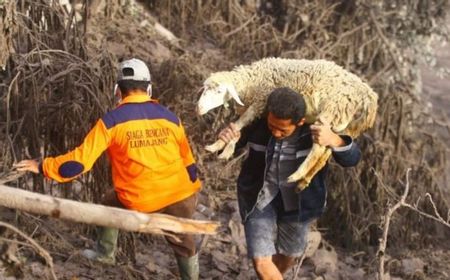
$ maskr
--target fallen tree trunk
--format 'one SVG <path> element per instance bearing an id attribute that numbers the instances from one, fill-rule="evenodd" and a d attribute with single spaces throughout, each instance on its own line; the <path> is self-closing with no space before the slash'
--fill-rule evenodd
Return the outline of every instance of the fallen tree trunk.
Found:
<path id="1" fill-rule="evenodd" d="M 20 189 L 0 185 L 0 205 L 7 207 L 21 210 L 32 213 L 46 215 L 71 221 L 117 228 L 122 230 L 146 233 L 170 235 L 174 233 L 209 234 L 215 234 L 218 226 L 218 222 L 202 221 L 173 217 L 175 216 L 155 213 L 147 214 L 129 210 L 88 203 L 79 202 L 71 200 L 57 198 L 50 196 L 31 192 Z"/>

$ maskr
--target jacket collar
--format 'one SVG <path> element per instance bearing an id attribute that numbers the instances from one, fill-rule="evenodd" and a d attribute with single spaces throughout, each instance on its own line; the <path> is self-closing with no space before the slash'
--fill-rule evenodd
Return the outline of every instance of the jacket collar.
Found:
<path id="1" fill-rule="evenodd" d="M 159 102 L 155 99 L 152 99 L 152 98 L 145 94 L 136 94 L 134 95 L 130 95 L 126 97 L 121 101 L 119 105 L 121 105 L 127 103 L 136 103 L 153 102 L 157 103 Z"/>

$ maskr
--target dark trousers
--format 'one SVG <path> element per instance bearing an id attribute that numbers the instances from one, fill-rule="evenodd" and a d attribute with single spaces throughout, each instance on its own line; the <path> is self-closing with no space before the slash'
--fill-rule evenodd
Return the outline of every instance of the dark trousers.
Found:
<path id="1" fill-rule="evenodd" d="M 193 215 L 196 209 L 198 192 L 185 199 L 170 205 L 153 213 L 161 213 L 171 215 L 176 217 L 185 218 L 192 218 Z M 196 254 L 196 246 L 195 242 L 194 235 L 188 234 L 173 234 L 181 240 L 178 242 L 173 238 L 165 235 L 165 237 L 170 246 L 173 250 L 176 256 L 186 257 L 190 257 Z M 107 206 L 108 206 L 126 209 L 120 202 L 114 190 L 110 190 L 102 197 L 101 204 Z"/>

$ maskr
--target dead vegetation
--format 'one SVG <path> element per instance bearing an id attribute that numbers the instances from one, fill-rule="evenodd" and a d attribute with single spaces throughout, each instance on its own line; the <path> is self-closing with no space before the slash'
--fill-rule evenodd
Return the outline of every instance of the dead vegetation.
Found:
<path id="1" fill-rule="evenodd" d="M 218 191 L 233 190 L 240 161 L 218 162 L 202 148 L 215 138 L 216 133 L 233 114 L 221 109 L 201 119 L 194 112 L 200 86 L 210 72 L 227 69 L 268 56 L 296 58 L 323 58 L 332 60 L 368 81 L 379 95 L 379 110 L 375 127 L 358 139 L 364 153 L 362 162 L 355 168 L 345 170 L 333 165 L 329 183 L 328 211 L 319 223 L 326 238 L 353 250 L 377 245 L 382 232 L 381 218 L 389 201 L 398 200 L 403 188 L 401 181 L 407 169 L 411 168 L 409 199 L 417 202 L 417 208 L 428 213 L 435 213 L 429 203 L 417 199 L 426 192 L 432 194 L 438 212 L 442 213 L 450 208 L 448 182 L 441 178 L 446 170 L 448 147 L 445 143 L 450 136 L 448 120 L 435 118 L 421 95 L 420 74 L 417 67 L 419 60 L 432 56 L 429 46 L 431 39 L 448 37 L 444 22 L 450 1 L 323 1 L 275 1 L 229 0 L 141 1 L 152 16 L 148 18 L 143 10 L 132 1 L 121 8 L 116 2 L 105 0 L 103 9 L 92 12 L 88 20 L 77 21 L 75 12 L 67 12 L 55 2 L 20 0 L 0 5 L 0 66 L 5 60 L 6 70 L 0 72 L 1 115 L 2 121 L 0 134 L 2 175 L 9 174 L 12 163 L 23 158 L 34 158 L 61 153 L 76 146 L 92 125 L 111 105 L 116 61 L 124 57 L 138 56 L 151 64 L 155 95 L 179 115 L 185 123 L 205 184 L 205 191 L 213 198 Z M 30 180 L 20 179 L 14 182 L 19 187 L 84 201 L 98 201 L 103 190 L 111 186 L 106 160 L 96 164 L 93 171 L 70 186 L 61 187 L 34 177 Z M 449 236 L 436 222 L 420 219 L 416 212 L 400 210 L 394 214 L 395 222 L 390 225 L 390 241 L 397 246 L 407 246 L 414 249 Z M 122 251 L 133 260 L 136 236 L 128 234 L 121 238 Z M 175 34 L 177 41 L 171 41 L 155 28 L 157 22 Z M 36 222 L 28 214 L 20 219 L 20 225 L 32 231 Z M 43 242 L 57 251 L 71 250 L 69 244 L 53 245 Z M 85 234 L 92 229 L 83 225 L 80 230 Z M 216 211 L 223 211 L 219 201 L 211 205 L 219 207 Z M 138 272 L 130 272 L 137 278 L 142 277 Z M 89 10 L 81 8 L 80 15 Z"/>
<path id="2" fill-rule="evenodd" d="M 389 229 L 393 216 L 396 211 L 402 207 L 412 210 L 416 213 L 422 216 L 435 221 L 444 226 L 450 229 L 450 208 L 448 211 L 446 217 L 442 217 L 437 208 L 433 200 L 432 196 L 428 193 L 425 194 L 425 200 L 432 208 L 431 214 L 424 212 L 418 208 L 418 203 L 421 198 L 413 205 L 406 201 L 410 188 L 409 174 L 412 169 L 408 169 L 406 173 L 406 181 L 404 184 L 404 191 L 396 203 L 393 206 L 391 202 L 387 209 L 386 213 L 383 217 L 383 225 L 382 227 L 383 233 L 379 241 L 379 247 L 377 252 L 378 260 L 378 271 L 377 280 L 386 280 L 390 279 L 390 274 L 385 272 L 385 261 L 387 253 L 386 251 L 388 239 Z"/>
<path id="3" fill-rule="evenodd" d="M 12 44 L 12 37 L 15 31 L 15 1 L 11 1 L 7 3 L 0 2 L 0 35 L 2 39 L 0 42 L 0 68 L 4 69 L 10 53 L 13 51 Z"/>
<path id="4" fill-rule="evenodd" d="M 425 185 L 428 192 L 442 194 L 447 186 L 438 184 L 436 178 L 444 173 L 446 161 L 445 156 L 446 147 L 443 140 L 423 129 L 432 119 L 424 116 L 427 112 L 420 94 L 418 64 L 419 59 L 431 54 L 427 48 L 433 34 L 447 36 L 445 25 L 438 23 L 444 20 L 448 2 L 417 2 L 406 4 L 400 2 L 376 1 L 262 1 L 259 8 L 255 6 L 258 1 L 169 1 L 162 3 L 158 1 L 150 1 L 149 8 L 169 30 L 178 30 L 177 36 L 189 42 L 206 33 L 204 40 L 218 46 L 239 65 L 266 56 L 277 56 L 297 58 L 325 58 L 336 62 L 367 80 L 380 96 L 380 108 L 375 128 L 358 139 L 364 150 L 364 162 L 351 171 L 335 170 L 329 181 L 330 188 L 329 215 L 322 220 L 323 225 L 331 230 L 329 238 L 337 238 L 347 244 L 377 244 L 379 234 L 379 219 L 383 214 L 384 206 L 394 193 L 382 186 L 375 176 L 375 171 L 385 184 L 399 188 L 399 182 L 408 167 L 414 170 L 411 198 L 415 199 Z M 421 238 L 433 232 L 435 224 L 425 228 L 417 223 L 417 217 L 398 217 L 399 232 L 394 233 L 404 241 L 409 240 L 419 230 Z M 172 84 L 174 94 L 184 96 L 193 90 L 186 88 L 186 94 L 181 93 L 184 85 Z M 448 210 L 448 195 L 439 195 L 438 206 Z M 197 134 L 193 131 L 195 144 L 203 144 L 203 139 L 196 138 Z M 212 70 L 230 69 L 226 63 Z M 186 30 L 186 26 L 195 26 L 193 30 Z M 205 178 L 215 178 L 214 173 Z"/>

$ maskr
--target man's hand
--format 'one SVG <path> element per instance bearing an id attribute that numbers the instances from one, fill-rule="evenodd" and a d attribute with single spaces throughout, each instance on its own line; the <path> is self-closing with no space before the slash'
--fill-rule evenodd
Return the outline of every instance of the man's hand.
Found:
<path id="1" fill-rule="evenodd" d="M 326 125 L 319 125 L 318 123 L 314 123 L 316 124 L 310 126 L 313 142 L 323 146 L 331 147 L 334 148 L 344 146 L 345 144 L 344 140 L 338 135 L 332 131 L 330 126 Z"/>
<path id="2" fill-rule="evenodd" d="M 39 172 L 39 164 L 37 161 L 33 160 L 23 160 L 18 163 L 14 164 L 13 163 L 13 168 L 16 168 L 18 172 L 19 171 L 29 171 L 38 174 Z"/>
<path id="3" fill-rule="evenodd" d="M 241 135 L 240 131 L 239 131 L 234 123 L 230 123 L 228 127 L 224 128 L 219 134 L 219 139 L 223 140 L 225 143 L 229 143 L 230 141 L 239 139 Z"/>

